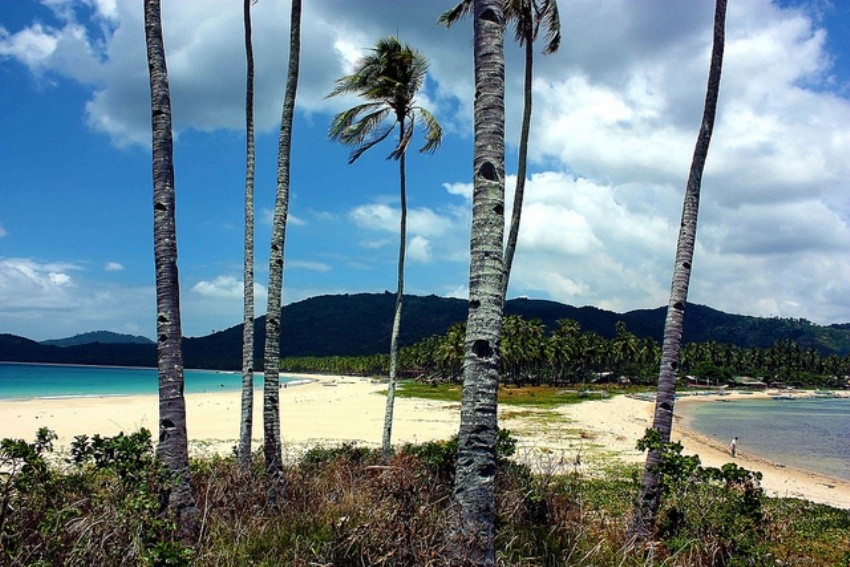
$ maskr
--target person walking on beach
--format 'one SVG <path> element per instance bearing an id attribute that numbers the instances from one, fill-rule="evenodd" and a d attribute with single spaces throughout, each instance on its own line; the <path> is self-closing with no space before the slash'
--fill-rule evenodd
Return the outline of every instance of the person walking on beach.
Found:
<path id="1" fill-rule="evenodd" d="M 730 444 L 730 452 L 732 457 L 735 458 L 736 456 L 737 450 L 737 446 L 738 436 L 734 437 Z"/>

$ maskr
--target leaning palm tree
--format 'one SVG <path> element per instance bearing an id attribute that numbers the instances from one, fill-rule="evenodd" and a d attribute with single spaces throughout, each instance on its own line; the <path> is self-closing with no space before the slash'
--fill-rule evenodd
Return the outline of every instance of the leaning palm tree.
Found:
<path id="1" fill-rule="evenodd" d="M 427 57 L 407 45 L 403 45 L 394 37 L 386 37 L 379 40 L 372 53 L 359 62 L 352 73 L 337 80 L 335 88 L 327 97 L 354 93 L 367 101 L 334 116 L 328 136 L 354 148 L 349 156 L 349 164 L 355 162 L 362 154 L 388 137 L 398 125 L 398 139 L 389 157 L 399 162 L 400 220 L 400 238 L 397 271 L 397 290 L 390 346 L 389 381 L 383 435 L 382 451 L 385 458 L 390 455 L 398 353 L 398 342 L 403 302 L 407 207 L 406 200 L 406 152 L 418 121 L 424 128 L 425 143 L 419 152 L 430 154 L 437 150 L 442 140 L 442 129 L 430 112 L 416 103 L 416 96 L 424 83 L 428 65 Z"/>
<path id="2" fill-rule="evenodd" d="M 280 429 L 279 390 L 280 358 L 280 339 L 285 233 L 289 205 L 292 128 L 299 72 L 301 0 L 292 0 L 291 7 L 289 60 L 279 138 L 276 199 L 274 212 L 269 265 L 269 279 L 266 321 L 266 339 L 264 349 L 264 392 L 263 396 L 264 454 L 268 483 L 267 502 L 270 506 L 275 504 L 283 482 L 282 446 Z"/>
<path id="3" fill-rule="evenodd" d="M 525 60 L 524 83 L 524 104 L 518 155 L 517 177 L 510 228 L 505 248 L 503 294 L 506 297 L 520 227 L 527 168 L 528 143 L 532 110 L 533 57 L 534 57 L 533 43 L 537 40 L 541 26 L 546 28 L 545 43 L 543 49 L 543 54 L 551 54 L 557 51 L 560 45 L 560 19 L 556 0 L 504 0 L 504 9 L 505 19 L 515 23 L 515 40 L 524 48 Z M 473 0 L 463 0 L 458 5 L 442 14 L 438 21 L 448 27 L 472 11 Z"/>
<path id="4" fill-rule="evenodd" d="M 653 428 L 660 433 L 662 442 L 670 442 L 675 394 L 675 382 L 678 367 L 685 310 L 695 243 L 701 182 L 715 119 L 723 59 L 725 27 L 726 0 L 716 0 L 713 34 L 713 45 L 702 122 L 696 143 L 686 188 L 677 246 L 669 303 L 665 323 Z M 637 539 L 644 539 L 650 535 L 654 525 L 660 501 L 660 492 L 658 466 L 661 457 L 657 450 L 650 450 L 647 457 L 641 488 L 630 528 L 632 536 Z"/>
<path id="5" fill-rule="evenodd" d="M 246 471 L 251 465 L 251 438 L 253 426 L 254 320 L 254 186 L 255 160 L 253 102 L 254 94 L 254 67 L 251 19 L 251 5 L 254 0 L 243 0 L 243 13 L 247 70 L 246 99 L 245 113 L 246 119 L 246 172 L 245 183 L 244 268 L 243 311 L 242 380 L 240 432 L 238 451 L 238 459 L 241 467 Z"/>
<path id="6" fill-rule="evenodd" d="M 494 565 L 495 475 L 495 448 L 497 436 L 497 390 L 499 371 L 499 347 L 503 307 L 504 165 L 504 21 L 502 0 L 476 0 L 474 10 L 474 56 L 475 78 L 473 179 L 474 185 L 470 253 L 469 306 L 464 351 L 463 389 L 454 496 L 456 507 L 452 538 L 453 564 Z"/>
<path id="7" fill-rule="evenodd" d="M 162 29 L 160 0 L 145 0 L 144 15 L 147 55 L 149 66 L 151 97 L 154 231 L 154 250 L 156 275 L 158 370 L 159 380 L 159 441 L 157 447 L 157 455 L 173 475 L 174 483 L 169 486 L 168 508 L 175 513 L 179 529 L 185 537 L 195 532 L 197 511 L 190 487 L 183 366 L 181 324 L 177 259 L 172 127 L 170 93 Z"/>

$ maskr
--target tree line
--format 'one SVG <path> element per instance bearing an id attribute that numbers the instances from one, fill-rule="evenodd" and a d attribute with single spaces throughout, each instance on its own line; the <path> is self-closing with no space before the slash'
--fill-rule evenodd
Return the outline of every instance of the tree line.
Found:
<path id="1" fill-rule="evenodd" d="M 504 316 L 499 347 L 500 383 L 518 385 L 548 385 L 559 386 L 603 381 L 647 385 L 656 385 L 661 348 L 656 340 L 631 333 L 623 322 L 617 322 L 615 337 L 608 339 L 594 331 L 582 330 L 576 321 L 568 319 L 557 320 L 555 329 L 549 329 L 538 319 L 529 320 L 517 315 Z M 745 347 L 714 341 L 686 343 L 682 347 L 679 380 L 692 375 L 699 384 L 718 385 L 733 383 L 735 377 L 744 376 L 760 379 L 766 383 L 784 386 L 840 388 L 850 373 L 850 356 L 824 355 L 817 349 L 802 347 L 791 339 L 780 339 L 769 347 Z M 442 335 L 434 335 L 399 350 L 398 373 L 400 377 L 424 380 L 461 382 L 465 323 L 457 323 Z M 318 357 L 299 356 L 283 357 L 280 370 L 292 373 L 321 373 L 366 376 L 385 376 L 388 372 L 388 356 L 384 354 Z"/>

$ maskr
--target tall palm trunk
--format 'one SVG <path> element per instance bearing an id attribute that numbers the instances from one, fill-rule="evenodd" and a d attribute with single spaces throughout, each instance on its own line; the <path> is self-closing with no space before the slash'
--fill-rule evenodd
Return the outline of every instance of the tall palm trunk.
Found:
<path id="1" fill-rule="evenodd" d="M 280 339 L 285 233 L 289 205 L 291 140 L 299 69 L 301 0 L 292 0 L 291 9 L 289 63 L 282 114 L 278 153 L 277 186 L 270 257 L 264 370 L 264 454 L 268 479 L 267 503 L 271 505 L 275 504 L 283 481 L 282 451 L 279 403 Z"/>
<path id="2" fill-rule="evenodd" d="M 503 284 L 503 302 L 506 297 L 517 243 L 522 211 L 527 168 L 528 143 L 532 110 L 533 54 L 533 41 L 529 38 L 525 43 L 524 104 L 519 148 L 518 153 L 518 168 L 510 228 L 505 249 L 505 272 Z"/>
<path id="3" fill-rule="evenodd" d="M 246 98 L 246 168 L 245 191 L 244 264 L 244 309 L 242 363 L 242 382 L 240 435 L 238 458 L 243 471 L 251 466 L 251 439 L 253 426 L 254 354 L 254 184 L 255 162 L 253 103 L 254 93 L 254 65 L 252 41 L 251 12 L 251 0 L 244 0 L 243 6 L 247 71 Z"/>
<path id="4" fill-rule="evenodd" d="M 157 454 L 176 480 L 168 493 L 168 508 L 176 514 L 179 528 L 184 536 L 189 536 L 195 531 L 197 511 L 190 489 L 184 384 L 176 236 L 172 125 L 170 95 L 159 0 L 145 0 L 144 7 L 145 33 L 150 76 L 152 125 L 152 151 L 155 267 L 156 271 L 158 366 L 159 384 L 159 435 Z"/>
<path id="5" fill-rule="evenodd" d="M 400 236 L 398 262 L 397 289 L 393 323 L 391 334 L 389 379 L 382 444 L 382 454 L 385 459 L 389 458 L 392 449 L 391 440 L 397 372 L 398 354 L 398 339 L 400 328 L 403 301 L 406 240 L 407 207 L 406 202 L 406 175 L 405 168 L 406 152 L 402 152 L 399 158 L 400 210 Z M 399 118 L 399 135 L 401 139 L 405 132 L 405 120 L 403 116 Z"/>
<path id="6" fill-rule="evenodd" d="M 457 509 L 453 551 L 455 562 L 494 565 L 494 502 L 495 448 L 497 436 L 497 391 L 499 367 L 498 348 L 501 330 L 503 301 L 504 169 L 504 58 L 503 44 L 504 20 L 502 0 L 476 0 L 474 11 L 475 102 L 474 107 L 474 185 L 470 253 L 469 307 L 464 352 L 464 377 L 458 455 L 454 493 Z"/>
<path id="7" fill-rule="evenodd" d="M 725 24 L 726 0 L 716 0 L 712 53 L 702 121 L 694 152 L 685 194 L 670 295 L 665 325 L 653 428 L 660 432 L 663 443 L 670 441 L 675 395 L 675 384 L 678 367 L 685 310 L 695 243 L 701 182 L 715 119 L 723 59 Z M 656 451 L 649 451 L 646 461 L 642 484 L 630 529 L 633 538 L 644 539 L 652 533 L 660 501 L 659 476 L 657 470 L 660 454 Z"/>

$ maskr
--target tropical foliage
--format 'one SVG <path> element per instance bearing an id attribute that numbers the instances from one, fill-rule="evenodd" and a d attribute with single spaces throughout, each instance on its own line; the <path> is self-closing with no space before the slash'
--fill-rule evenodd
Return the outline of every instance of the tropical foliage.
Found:
<path id="1" fill-rule="evenodd" d="M 523 385 L 563 385 L 595 382 L 626 382 L 646 385 L 655 384 L 660 357 L 660 345 L 652 339 L 636 337 L 621 321 L 614 337 L 607 339 L 593 331 L 583 331 L 577 322 L 567 319 L 558 320 L 555 329 L 549 330 L 538 320 L 509 315 L 504 318 L 500 354 L 500 383 Z M 733 383 L 736 377 L 746 376 L 762 380 L 767 385 L 801 387 L 840 388 L 850 373 L 850 356 L 822 355 L 816 348 L 805 349 L 791 340 L 782 339 L 770 347 L 747 348 L 713 341 L 684 344 L 678 377 L 693 376 L 696 384 L 716 386 Z M 400 350 L 398 376 L 435 382 L 446 381 L 459 382 L 462 375 L 465 324 L 461 323 L 451 327 L 446 334 L 432 336 Z M 385 354 L 347 357 L 284 357 L 280 364 L 285 372 L 345 374 L 364 376 L 387 376 L 389 359 Z"/>
<path id="2" fill-rule="evenodd" d="M 454 566 L 447 557 L 447 515 L 456 460 L 456 439 L 405 446 L 388 462 L 376 451 L 352 445 L 312 448 L 285 469 L 286 485 L 291 488 L 286 507 L 265 507 L 261 459 L 246 473 L 235 457 L 210 457 L 191 460 L 192 491 L 206 526 L 190 548 L 178 540 L 173 516 L 161 512 L 157 492 L 170 479 L 153 452 L 150 433 L 144 430 L 112 437 L 77 437 L 67 463 L 57 458 L 52 445 L 55 433 L 42 428 L 34 440 L 4 439 L 0 443 L 0 467 L 11 472 L 0 479 L 0 563 L 7 565 L 329 565 Z M 496 507 L 495 554 L 500 565 L 622 565 L 626 567 L 653 565 L 845 565 L 850 558 L 850 516 L 846 511 L 792 499 L 765 499 L 752 472 L 742 469 L 708 470 L 674 446 L 666 450 L 664 479 L 668 497 L 661 512 L 659 539 L 650 549 L 629 548 L 626 530 L 632 501 L 636 492 L 636 468 L 613 468 L 603 477 L 574 474 L 536 474 L 511 459 L 516 444 L 507 432 L 499 430 L 496 449 Z"/>

